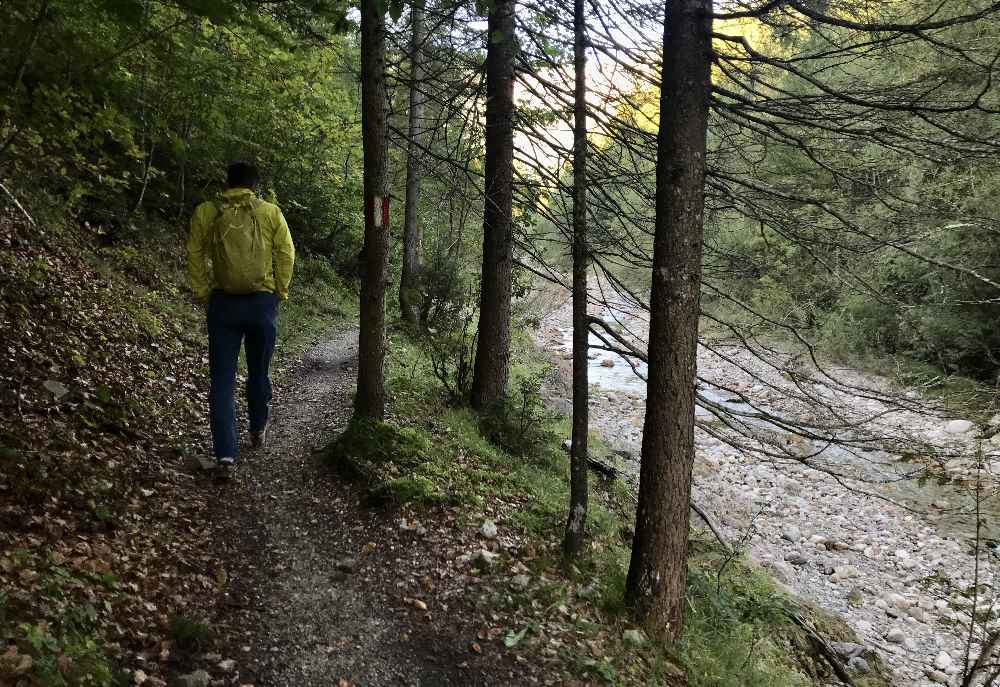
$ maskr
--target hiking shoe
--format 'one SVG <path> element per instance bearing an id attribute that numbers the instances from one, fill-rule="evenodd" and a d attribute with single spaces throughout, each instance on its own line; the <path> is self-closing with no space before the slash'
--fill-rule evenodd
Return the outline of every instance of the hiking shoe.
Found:
<path id="1" fill-rule="evenodd" d="M 202 454 L 190 454 L 186 459 L 186 463 L 189 469 L 196 472 L 211 472 L 215 470 L 217 466 L 217 462 L 209 456 Z"/>
<path id="2" fill-rule="evenodd" d="M 233 470 L 235 466 L 235 459 L 232 457 L 223 457 L 216 460 L 216 479 L 220 481 L 227 481 L 231 478 Z"/>
<path id="3" fill-rule="evenodd" d="M 270 422 L 268 421 L 261 430 L 255 432 L 251 432 L 251 447 L 255 449 L 266 447 L 268 429 Z"/>

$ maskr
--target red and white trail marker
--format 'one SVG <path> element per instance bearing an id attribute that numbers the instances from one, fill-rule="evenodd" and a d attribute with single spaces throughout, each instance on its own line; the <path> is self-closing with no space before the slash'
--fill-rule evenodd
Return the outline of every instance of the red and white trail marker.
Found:
<path id="1" fill-rule="evenodd" d="M 375 228 L 389 227 L 389 222 L 390 197 L 384 197 L 375 196 L 373 199 L 373 206 L 372 211 Z"/>

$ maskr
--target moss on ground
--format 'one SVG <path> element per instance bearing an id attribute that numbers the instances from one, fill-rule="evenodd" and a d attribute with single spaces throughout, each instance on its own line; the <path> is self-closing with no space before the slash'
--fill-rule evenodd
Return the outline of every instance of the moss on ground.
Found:
<path id="1" fill-rule="evenodd" d="M 505 521 L 517 527 L 536 555 L 530 563 L 532 575 L 550 582 L 522 594 L 499 592 L 491 602 L 508 613 L 524 615 L 522 630 L 506 638 L 509 645 L 529 645 L 551 653 L 548 643 L 560 646 L 558 654 L 582 679 L 610 685 L 675 685 L 684 682 L 695 687 L 797 687 L 828 682 L 830 672 L 801 627 L 791 621 L 789 610 L 803 615 L 830 640 L 850 639 L 850 630 L 835 617 L 803 605 L 780 591 L 766 573 L 742 557 L 729 557 L 713 539 L 694 531 L 690 558 L 687 618 L 684 638 L 674 646 L 635 645 L 622 638 L 631 625 L 623 600 L 635 501 L 631 486 L 621 480 L 609 481 L 592 475 L 587 552 L 567 571 L 561 563 L 560 547 L 568 500 L 568 457 L 561 440 L 569 433 L 568 419 L 548 416 L 534 443 L 515 453 L 487 440 L 480 417 L 468 409 L 447 404 L 445 391 L 435 378 L 423 344 L 396 333 L 390 340 L 387 375 L 393 424 L 353 423 L 329 449 L 330 461 L 366 483 L 381 501 L 461 504 L 473 522 L 488 508 L 504 510 Z M 522 338 L 512 375 L 512 388 L 518 388 L 519 379 L 544 373 L 543 359 Z M 565 637 L 543 621 L 556 608 L 565 617 Z M 612 465 L 618 460 L 597 437 L 593 451 Z M 858 683 L 870 687 L 888 684 L 877 671 Z"/>

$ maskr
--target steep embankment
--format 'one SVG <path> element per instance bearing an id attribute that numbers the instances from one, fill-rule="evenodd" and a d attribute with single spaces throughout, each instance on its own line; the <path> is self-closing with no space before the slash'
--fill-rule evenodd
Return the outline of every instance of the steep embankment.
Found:
<path id="1" fill-rule="evenodd" d="M 109 684 L 116 665 L 139 652 L 168 657 L 171 628 L 183 622 L 198 598 L 216 588 L 215 561 L 206 538 L 206 496 L 181 469 L 181 454 L 196 449 L 203 418 L 204 362 L 198 311 L 178 297 L 168 267 L 130 247 L 89 252 L 94 237 L 54 226 L 44 229 L 6 211 L 0 214 L 0 329 L 3 333 L 0 374 L 0 563 L 0 638 L 9 648 L 0 662 L 0 682 L 29 677 L 41 684 L 78 684 L 89 674 L 96 684 Z"/>
<path id="2" fill-rule="evenodd" d="M 213 632 L 203 620 L 225 586 L 207 504 L 214 497 L 187 467 L 193 457 L 208 453 L 206 406 L 207 362 L 203 310 L 190 301 L 184 281 L 182 231 L 154 222 L 133 233 L 143 239 L 101 247 L 108 237 L 67 219 L 41 199 L 31 209 L 39 224 L 13 210 L 0 213 L 0 548 L 0 638 L 8 648 L 0 661 L 0 684 L 117 684 L 122 667 L 154 686 L 190 653 L 209 646 Z M 324 262 L 304 256 L 297 267 L 295 303 L 284 309 L 276 366 L 284 367 L 342 312 L 350 312 L 349 295 Z"/>

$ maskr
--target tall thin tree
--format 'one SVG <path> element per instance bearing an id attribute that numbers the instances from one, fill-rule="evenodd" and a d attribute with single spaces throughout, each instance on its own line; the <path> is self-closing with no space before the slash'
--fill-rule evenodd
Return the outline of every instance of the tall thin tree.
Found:
<path id="1" fill-rule="evenodd" d="M 419 323 L 422 298 L 420 291 L 422 252 L 422 234 L 417 211 L 419 203 L 421 184 L 420 163 L 425 96 L 422 92 L 424 45 L 426 38 L 424 27 L 424 0 L 414 0 L 411 6 L 410 72 L 406 184 L 401 273 L 399 291 L 400 308 L 402 319 L 413 328 Z"/>
<path id="2" fill-rule="evenodd" d="M 575 77 L 574 104 L 573 207 L 573 246 L 572 250 L 573 266 L 572 298 L 573 316 L 573 408 L 571 446 L 571 487 L 569 512 L 564 541 L 564 553 L 568 559 L 574 557 L 583 545 L 588 505 L 588 442 L 589 420 L 588 344 L 589 326 L 587 309 L 588 301 L 588 253 L 586 191 L 587 149 L 586 59 L 585 33 L 586 29 L 585 0 L 574 0 L 574 55 Z"/>
<path id="3" fill-rule="evenodd" d="M 379 0 L 361 0 L 361 80 L 362 102 L 362 142 L 364 161 L 364 214 L 365 228 L 362 260 L 365 274 L 361 287 L 358 379 L 354 408 L 355 416 L 378 420 L 384 416 L 385 296 L 387 277 L 388 218 L 383 216 L 382 208 L 387 188 L 387 145 L 385 67 L 385 17 Z"/>
<path id="4" fill-rule="evenodd" d="M 515 0 L 493 0 L 488 19 L 486 69 L 485 182 L 484 232 L 478 340 L 471 393 L 472 407 L 485 411 L 505 397 L 509 373 L 511 304 L 512 292 L 513 244 L 512 202 L 513 198 L 513 163 L 514 67 L 515 49 L 514 20 Z"/>
<path id="5" fill-rule="evenodd" d="M 663 33 L 659 131 L 657 141 L 655 226 L 650 307 L 647 391 L 636 524 L 625 597 L 638 619 L 651 634 L 675 640 L 681 631 L 686 583 L 691 482 L 694 453 L 695 380 L 703 231 L 706 142 L 710 92 L 712 0 L 675 0 L 666 5 Z"/>

